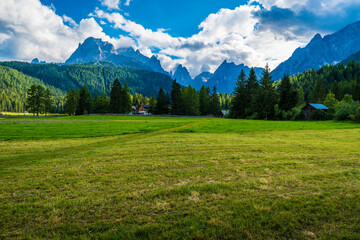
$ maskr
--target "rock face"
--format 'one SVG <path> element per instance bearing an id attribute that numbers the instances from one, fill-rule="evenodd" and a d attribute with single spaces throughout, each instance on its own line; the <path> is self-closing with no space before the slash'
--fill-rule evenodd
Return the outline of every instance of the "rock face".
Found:
<path id="1" fill-rule="evenodd" d="M 250 71 L 250 67 L 243 65 L 245 64 L 236 65 L 236 64 L 232 62 L 230 63 L 225 60 L 208 80 L 207 80 L 205 85 L 210 87 L 212 90 L 213 86 L 216 86 L 218 92 L 223 92 L 232 93 L 234 90 L 236 83 L 236 82 L 241 71 L 242 69 L 248 77 Z M 259 79 L 264 69 L 260 68 L 254 68 L 256 74 L 258 78 Z"/>
<path id="2" fill-rule="evenodd" d="M 193 81 L 186 67 L 184 67 L 181 65 L 179 65 L 176 69 L 172 77 L 172 78 L 177 80 L 177 82 L 184 86 L 191 85 Z"/>
<path id="3" fill-rule="evenodd" d="M 286 74 L 293 75 L 313 68 L 317 69 L 326 64 L 336 64 L 342 61 L 351 55 L 360 51 L 360 21 L 349 25 L 334 34 L 328 35 L 322 38 L 320 34 L 315 35 L 315 36 L 306 47 L 296 49 L 292 56 L 286 61 L 280 64 L 272 73 L 274 80 L 281 79 Z"/>
<path id="4" fill-rule="evenodd" d="M 132 47 L 128 48 L 115 49 L 111 43 L 105 42 L 100 39 L 89 37 L 91 38 L 86 39 L 83 44 L 79 44 L 78 48 L 76 50 L 65 63 L 68 64 L 81 64 L 85 63 L 106 61 L 114 63 L 118 65 L 122 65 L 150 70 L 168 75 L 168 73 L 162 68 L 159 60 L 154 56 L 149 58 L 141 54 L 139 50 L 135 51 Z"/>
<path id="5" fill-rule="evenodd" d="M 212 73 L 208 72 L 204 72 L 194 78 L 193 84 L 196 89 L 200 89 L 202 85 L 206 85 L 209 80 L 213 75 Z"/>

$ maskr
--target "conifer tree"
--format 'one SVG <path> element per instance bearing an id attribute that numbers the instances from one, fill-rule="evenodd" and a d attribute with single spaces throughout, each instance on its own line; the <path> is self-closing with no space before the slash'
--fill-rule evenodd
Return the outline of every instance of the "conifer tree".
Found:
<path id="1" fill-rule="evenodd" d="M 248 99 L 246 93 L 246 77 L 245 73 L 242 69 L 236 83 L 236 86 L 234 92 L 234 96 L 232 100 L 231 105 L 230 111 L 233 118 L 244 118 L 245 116 L 245 110 L 246 108 L 249 104 Z"/>
<path id="2" fill-rule="evenodd" d="M 36 99 L 37 89 L 35 85 L 33 84 L 27 91 L 27 103 L 26 101 L 27 109 L 28 111 L 33 113 L 35 116 L 36 110 Z"/>
<path id="3" fill-rule="evenodd" d="M 275 115 L 275 108 L 274 108 L 278 101 L 276 92 L 272 81 L 272 77 L 270 73 L 270 69 L 268 65 L 266 65 L 265 69 L 263 72 L 262 77 L 260 83 L 261 84 L 258 90 L 255 95 L 254 100 L 254 112 L 258 114 L 258 118 L 267 120 L 270 119 L 274 119 Z"/>
<path id="4" fill-rule="evenodd" d="M 43 100 L 44 102 L 44 112 L 46 117 L 47 112 L 51 112 L 52 110 L 52 106 L 54 102 L 51 96 L 51 94 L 49 89 L 48 87 L 45 91 Z"/>
<path id="5" fill-rule="evenodd" d="M 183 109 L 184 107 L 183 98 L 182 100 L 181 85 L 178 83 L 177 83 L 176 79 L 175 79 L 172 84 L 171 95 L 171 114 L 174 115 L 182 115 L 184 111 Z"/>
<path id="6" fill-rule="evenodd" d="M 149 100 L 149 108 L 148 112 L 152 114 L 155 114 L 156 103 L 156 99 L 153 97 L 152 96 Z"/>
<path id="7" fill-rule="evenodd" d="M 119 80 L 117 79 L 114 80 L 110 96 L 110 104 L 109 109 L 111 113 L 121 113 L 121 102 L 122 88 Z"/>
<path id="8" fill-rule="evenodd" d="M 314 103 L 322 103 L 325 98 L 327 94 L 327 90 L 326 87 L 323 82 L 319 76 L 317 76 L 316 85 L 315 83 L 315 88 L 312 95 L 311 100 Z"/>
<path id="9" fill-rule="evenodd" d="M 124 113 L 126 114 L 131 112 L 132 110 L 132 103 L 130 91 L 126 82 L 125 83 L 125 84 L 123 88 L 122 89 L 121 96 L 120 100 L 121 98 L 120 105 L 121 103 L 120 109 L 120 113 Z"/>
<path id="10" fill-rule="evenodd" d="M 292 85 L 291 85 L 289 76 L 287 75 L 285 75 L 281 81 L 279 88 L 280 95 L 279 102 L 279 107 L 280 109 L 285 111 L 289 111 L 294 108 L 297 104 L 298 100 L 297 91 L 293 89 Z"/>
<path id="11" fill-rule="evenodd" d="M 184 104 L 184 108 L 185 110 L 184 114 L 190 116 L 196 116 L 200 114 L 199 109 L 199 99 L 197 91 L 189 85 L 188 87 L 184 87 L 184 88 L 182 91 L 182 96 Z"/>
<path id="12" fill-rule="evenodd" d="M 90 113 L 90 109 L 89 96 L 88 90 L 86 85 L 85 85 L 79 90 L 79 94 L 78 101 L 76 111 L 76 115 L 81 115 L 88 114 Z"/>
<path id="13" fill-rule="evenodd" d="M 65 98 L 65 112 L 69 114 L 69 116 L 74 115 L 76 111 L 77 101 L 77 94 L 75 90 L 69 90 Z"/>
<path id="14" fill-rule="evenodd" d="M 249 76 L 245 82 L 246 99 L 247 105 L 246 109 L 245 110 L 245 117 L 251 116 L 253 114 L 254 110 L 253 101 L 254 103 L 254 98 L 256 93 L 259 88 L 259 84 L 254 68 L 251 68 L 249 74 Z"/>
<path id="15" fill-rule="evenodd" d="M 157 99 L 155 109 L 155 114 L 159 115 L 168 114 L 169 109 L 168 108 L 165 92 L 164 92 L 163 88 L 160 88 Z"/>
<path id="16" fill-rule="evenodd" d="M 199 106 L 200 114 L 204 116 L 210 114 L 210 95 L 206 87 L 203 85 L 200 90 L 199 95 Z"/>
<path id="17" fill-rule="evenodd" d="M 220 110 L 220 101 L 218 93 L 215 91 L 217 91 L 215 86 L 214 85 L 212 96 L 211 94 L 210 101 L 210 113 L 214 115 L 215 116 L 219 116 L 220 112 L 221 108 Z"/>

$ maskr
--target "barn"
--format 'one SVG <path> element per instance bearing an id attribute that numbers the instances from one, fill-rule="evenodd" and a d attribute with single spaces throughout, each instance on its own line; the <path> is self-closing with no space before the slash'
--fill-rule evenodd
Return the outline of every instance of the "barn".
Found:
<path id="1" fill-rule="evenodd" d="M 322 104 L 313 103 L 309 103 L 302 109 L 305 117 L 305 119 L 309 120 L 313 120 L 311 118 L 311 113 L 317 110 L 318 110 L 322 111 L 327 112 L 329 108 Z"/>

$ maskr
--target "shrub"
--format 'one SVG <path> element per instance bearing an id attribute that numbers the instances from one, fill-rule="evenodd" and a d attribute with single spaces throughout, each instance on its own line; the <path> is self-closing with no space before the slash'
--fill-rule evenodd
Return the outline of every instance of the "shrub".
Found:
<path id="1" fill-rule="evenodd" d="M 351 115 L 355 115 L 360 105 L 358 102 L 350 102 L 342 101 L 338 106 L 336 109 L 335 114 L 335 119 L 338 120 L 351 120 Z"/>
<path id="2" fill-rule="evenodd" d="M 355 120 L 357 121 L 360 121 L 360 105 L 357 109 L 355 116 Z"/>

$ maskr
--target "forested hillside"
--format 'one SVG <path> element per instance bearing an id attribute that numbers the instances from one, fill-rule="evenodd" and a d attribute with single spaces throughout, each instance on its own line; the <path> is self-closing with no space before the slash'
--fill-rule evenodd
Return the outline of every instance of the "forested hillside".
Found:
<path id="1" fill-rule="evenodd" d="M 31 77 L 24 74 L 8 67 L 0 66 L 0 111 L 23 112 L 25 111 L 25 106 L 27 93 L 27 89 L 33 84 L 39 84 L 49 88 L 52 95 L 54 99 L 55 106 L 57 111 L 61 110 L 63 107 L 65 93 L 59 89 L 44 83 L 44 82 L 36 78 Z"/>
<path id="2" fill-rule="evenodd" d="M 160 88 L 164 88 L 164 90 L 169 91 L 171 86 L 172 80 L 169 76 L 151 71 L 136 69 L 136 68 L 112 66 L 106 63 L 93 65 L 89 64 L 85 65 L 67 65 L 45 64 L 33 64 L 22 62 L 2 62 L 0 65 L 7 66 L 17 70 L 27 75 L 38 78 L 45 83 L 67 92 L 70 89 L 77 89 L 87 84 L 89 90 L 93 95 L 106 93 L 110 94 L 111 87 L 114 80 L 118 78 L 123 86 L 127 82 L 131 93 L 133 94 L 138 93 L 147 96 L 156 96 Z"/>
<path id="3" fill-rule="evenodd" d="M 318 97 L 323 100 L 325 99 L 327 93 L 330 92 L 334 93 L 337 99 L 341 100 L 346 93 L 352 95 L 354 100 L 359 101 L 360 99 L 360 63 L 352 61 L 346 66 L 342 63 L 335 65 L 324 65 L 321 69 L 317 70 L 313 69 L 293 76 L 291 76 L 291 80 L 297 90 L 302 87 L 304 92 L 306 102 L 307 101 L 314 101 L 314 97 Z M 319 92 L 315 92 L 316 85 L 317 79 L 320 79 L 319 83 L 322 83 L 318 86 Z M 315 95 L 323 95 L 321 96 L 313 96 Z"/>

